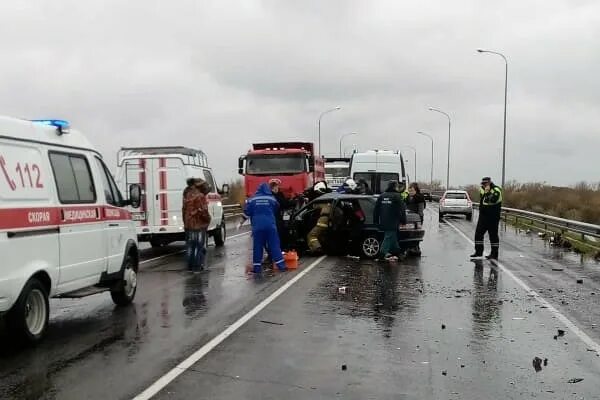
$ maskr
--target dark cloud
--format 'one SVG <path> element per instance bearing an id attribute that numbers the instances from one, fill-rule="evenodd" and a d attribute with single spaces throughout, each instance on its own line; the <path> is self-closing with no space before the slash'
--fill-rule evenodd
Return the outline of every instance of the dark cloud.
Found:
<path id="1" fill-rule="evenodd" d="M 344 108 L 323 118 L 323 151 L 337 153 L 341 134 L 357 130 L 360 135 L 345 139 L 348 145 L 356 143 L 360 148 L 418 146 L 419 178 L 428 177 L 429 141 L 415 134 L 417 130 L 429 131 L 436 139 L 435 177 L 445 177 L 447 126 L 444 116 L 427 111 L 428 106 L 438 107 L 453 115 L 451 181 L 462 184 L 477 181 L 483 174 L 499 177 L 500 173 L 504 66 L 501 58 L 474 52 L 479 46 L 504 52 L 509 58 L 509 106 L 507 174 L 509 178 L 567 184 L 582 180 L 597 180 L 596 150 L 600 145 L 600 103 L 600 78 L 595 69 L 600 62 L 597 44 L 600 27 L 600 3 L 589 1 L 484 2 L 463 0 L 454 2 L 344 1 L 140 1 L 27 0 L 0 4 L 0 47 L 4 53 L 0 67 L 0 113 L 21 117 L 57 116 L 67 118 L 87 133 L 111 163 L 119 146 L 179 144 L 204 148 L 221 179 L 235 177 L 236 159 L 253 141 L 295 138 L 316 140 L 316 121 L 320 112 L 338 104 Z"/>

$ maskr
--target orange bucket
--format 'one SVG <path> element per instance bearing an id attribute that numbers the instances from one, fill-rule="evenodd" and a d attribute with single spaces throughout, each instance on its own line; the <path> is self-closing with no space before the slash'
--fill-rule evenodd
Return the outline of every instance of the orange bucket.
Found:
<path id="1" fill-rule="evenodd" d="M 298 262 L 299 258 L 296 251 L 292 250 L 287 252 L 284 255 L 284 259 L 286 266 L 287 269 L 297 269 L 298 267 Z"/>

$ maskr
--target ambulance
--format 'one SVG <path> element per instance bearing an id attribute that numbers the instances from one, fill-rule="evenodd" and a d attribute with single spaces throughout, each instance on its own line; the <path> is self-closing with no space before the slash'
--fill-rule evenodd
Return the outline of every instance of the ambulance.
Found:
<path id="1" fill-rule="evenodd" d="M 76 298 L 107 291 L 117 305 L 127 305 L 133 301 L 137 288 L 138 246 L 134 222 L 125 206 L 139 207 L 141 188 L 135 185 L 130 186 L 127 200 L 123 198 L 101 156 L 81 133 L 71 129 L 65 120 L 22 120 L 0 116 L 0 312 L 10 333 L 18 340 L 33 342 L 41 340 L 49 324 L 49 297 Z"/>
<path id="2" fill-rule="evenodd" d="M 126 192 L 133 185 L 139 185 L 143 190 L 140 210 L 131 210 L 133 218 L 136 222 L 139 242 L 149 242 L 152 247 L 160 247 L 172 242 L 185 240 L 182 212 L 182 197 L 188 178 L 201 178 L 209 184 L 210 192 L 207 197 L 211 222 L 208 228 L 209 236 L 213 237 L 216 247 L 224 246 L 226 236 L 226 229 L 222 196 L 228 194 L 230 187 L 226 184 L 219 190 L 205 153 L 196 149 L 178 146 L 165 147 L 138 147 L 122 148 L 117 155 L 117 171 L 116 176 L 119 187 Z"/>

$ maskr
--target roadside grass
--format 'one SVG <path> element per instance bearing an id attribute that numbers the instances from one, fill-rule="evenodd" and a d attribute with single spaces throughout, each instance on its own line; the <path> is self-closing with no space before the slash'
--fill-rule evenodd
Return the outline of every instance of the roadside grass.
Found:
<path id="1" fill-rule="evenodd" d="M 565 187 L 551 186 L 544 183 L 518 183 L 513 181 L 506 184 L 504 191 L 504 206 L 519 209 L 530 211 L 562 218 L 595 224 L 600 224 L 600 184 L 592 184 L 581 182 L 571 187 Z M 467 189 L 476 202 L 479 198 L 479 187 L 470 185 Z"/>
<path id="2" fill-rule="evenodd" d="M 543 233 L 547 235 L 542 239 L 550 241 L 554 237 L 556 241 L 554 246 L 572 250 L 576 253 L 592 256 L 597 259 L 600 258 L 600 242 L 593 242 L 585 238 L 585 236 L 570 232 L 563 232 L 558 228 L 544 225 L 536 221 L 528 220 L 522 217 L 510 216 L 504 215 L 503 220 L 508 224 L 526 232 L 529 231 L 537 233 Z"/>

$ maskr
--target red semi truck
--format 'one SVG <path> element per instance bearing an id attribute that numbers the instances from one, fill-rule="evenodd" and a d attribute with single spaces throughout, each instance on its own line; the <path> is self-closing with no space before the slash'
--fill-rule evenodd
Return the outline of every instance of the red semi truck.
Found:
<path id="1" fill-rule="evenodd" d="M 253 196 L 260 184 L 268 181 L 273 178 L 279 179 L 282 183 L 280 188 L 286 197 L 292 198 L 303 193 L 305 189 L 311 186 L 316 182 L 325 178 L 324 159 L 314 154 L 314 144 L 309 142 L 278 142 L 276 143 L 255 143 L 246 155 L 239 157 L 238 168 L 239 174 L 244 175 L 245 191 L 247 197 Z"/>

